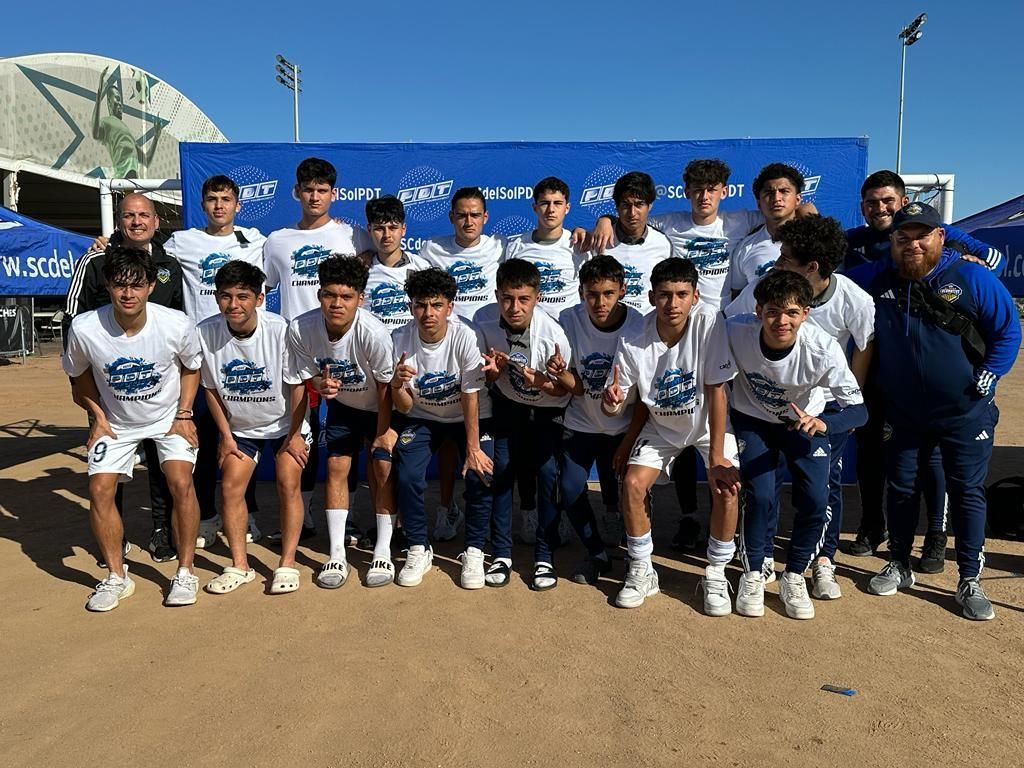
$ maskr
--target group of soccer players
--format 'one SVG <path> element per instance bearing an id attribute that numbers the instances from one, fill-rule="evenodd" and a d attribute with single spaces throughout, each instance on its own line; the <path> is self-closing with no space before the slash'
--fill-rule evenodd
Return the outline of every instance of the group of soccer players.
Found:
<path id="1" fill-rule="evenodd" d="M 376 526 L 365 586 L 417 586 L 432 568 L 432 540 L 451 540 L 465 528 L 460 583 L 466 589 L 506 586 L 513 576 L 513 490 L 517 487 L 534 553 L 528 584 L 538 592 L 556 587 L 560 520 L 567 517 L 587 554 L 570 572 L 573 582 L 594 584 L 614 568 L 587 490 L 596 463 L 607 514 L 621 516 L 628 562 L 616 605 L 634 609 L 659 590 L 651 532 L 651 490 L 674 480 L 686 524 L 696 513 L 696 452 L 704 460 L 711 499 L 702 603 L 708 616 L 727 616 L 734 608 L 725 569 L 740 543 L 742 567 L 734 607 L 742 616 L 763 616 L 765 585 L 778 579 L 783 610 L 794 619 L 814 618 L 814 601 L 842 596 L 834 574 L 842 512 L 842 455 L 849 434 L 869 420 L 861 390 L 870 375 L 875 313 L 873 297 L 839 273 L 850 246 L 841 225 L 800 201 L 805 179 L 794 167 L 772 162 L 752 182 L 759 210 L 720 212 L 730 172 L 720 160 L 693 160 L 683 174 L 691 211 L 649 215 L 657 194 L 650 175 L 634 170 L 614 184 L 615 215 L 600 219 L 592 232 L 564 228 L 571 192 L 562 180 L 549 176 L 534 186 L 535 229 L 511 238 L 484 234 L 487 201 L 478 187 L 459 188 L 451 198 L 452 235 L 427 240 L 416 255 L 402 250 L 406 219 L 401 201 L 389 195 L 366 204 L 366 231 L 330 216 L 336 171 L 327 161 L 309 157 L 295 171 L 300 221 L 267 237 L 233 226 L 239 189 L 227 176 L 212 176 L 201 188 L 208 227 L 176 233 L 164 248 L 181 266 L 185 314 L 148 301 L 162 278 L 149 249 L 126 237 L 107 247 L 101 269 L 111 303 L 73 319 L 63 362 L 79 402 L 92 416 L 88 445 L 92 524 L 108 574 L 88 600 L 89 610 L 108 611 L 133 592 L 115 494 L 119 482 L 131 476 L 139 443 L 152 440 L 171 495 L 173 545 L 179 564 L 165 604 L 191 605 L 200 590 L 191 562 L 196 545 L 211 546 L 221 526 L 233 562 L 204 587 L 212 594 L 226 594 L 255 579 L 245 551 L 253 533 L 247 496 L 261 452 L 273 451 L 279 499 L 281 557 L 268 589 L 273 594 L 296 591 L 303 579 L 294 559 L 300 538 L 314 528 L 308 507 L 321 444 L 319 402 L 325 401 L 327 559 L 314 578 L 326 590 L 342 587 L 349 578 L 347 523 L 358 458 L 363 451 Z M 784 572 L 776 574 L 773 557 L 784 462 L 791 473 L 795 511 Z M 193 464 L 221 470 L 221 513 L 200 523 Z M 428 464 L 435 456 L 442 503 L 431 533 L 425 504 Z M 887 228 L 925 226 L 927 215 L 901 205 Z M 279 289 L 281 315 L 262 310 L 266 289 Z M 400 531 L 408 548 L 400 570 L 393 563 L 393 541 Z M 464 480 L 463 510 L 454 499 L 456 475 Z M 891 573 L 871 591 L 890 593 Z M 200 416 L 216 428 L 196 431 Z"/>

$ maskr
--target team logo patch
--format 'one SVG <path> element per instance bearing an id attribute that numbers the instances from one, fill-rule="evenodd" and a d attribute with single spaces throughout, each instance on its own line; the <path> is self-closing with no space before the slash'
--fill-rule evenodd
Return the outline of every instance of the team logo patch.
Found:
<path id="1" fill-rule="evenodd" d="M 324 246 L 308 244 L 299 248 L 292 253 L 292 270 L 295 275 L 311 278 L 317 277 L 319 264 L 331 255 L 330 250 Z"/>
<path id="2" fill-rule="evenodd" d="M 408 306 L 408 299 L 403 287 L 395 283 L 382 283 L 370 290 L 370 311 L 378 318 L 384 320 L 404 313 Z"/>
<path id="3" fill-rule="evenodd" d="M 110 363 L 104 365 L 104 372 L 107 377 L 108 386 L 117 393 L 123 395 L 135 395 L 155 387 L 161 381 L 161 376 L 155 369 L 155 363 L 149 362 L 140 357 L 127 358 L 121 357 Z"/>
<path id="4" fill-rule="evenodd" d="M 698 272 L 703 272 L 709 269 L 722 267 L 728 263 L 728 244 L 726 239 L 709 237 L 693 237 L 683 241 L 685 257 L 692 261 Z"/>
<path id="5" fill-rule="evenodd" d="M 644 292 L 644 276 L 642 272 L 632 265 L 627 264 L 623 264 L 624 275 L 625 279 L 626 297 L 640 297 Z"/>
<path id="6" fill-rule="evenodd" d="M 451 264 L 447 270 L 448 274 L 455 279 L 459 296 L 484 290 L 487 284 L 482 269 L 477 265 L 467 260 L 460 260 Z"/>
<path id="7" fill-rule="evenodd" d="M 886 441 L 890 440 L 893 434 L 893 429 L 891 425 L 884 422 L 882 432 L 882 440 Z"/>
<path id="8" fill-rule="evenodd" d="M 157 280 L 162 284 L 167 284 L 171 277 L 170 270 L 166 268 L 160 268 L 157 273 Z"/>
<path id="9" fill-rule="evenodd" d="M 684 373 L 680 368 L 667 369 L 655 382 L 657 390 L 655 396 L 655 407 L 665 409 L 675 409 L 683 407 L 689 404 L 695 399 L 696 393 L 695 376 L 694 372 Z"/>
<path id="10" fill-rule="evenodd" d="M 787 411 L 789 403 L 785 388 L 779 387 L 776 382 L 759 373 L 746 373 L 747 381 L 755 398 L 770 411 L 776 414 Z"/>
<path id="11" fill-rule="evenodd" d="M 961 287 L 953 283 L 949 283 L 942 286 L 936 291 L 937 295 L 946 301 L 952 303 L 959 299 L 963 292 Z"/>
<path id="12" fill-rule="evenodd" d="M 241 395 L 251 395 L 265 391 L 271 388 L 272 382 L 266 374 L 266 367 L 258 366 L 254 361 L 239 359 L 233 359 L 221 367 L 223 387 L 229 392 Z"/>
<path id="13" fill-rule="evenodd" d="M 562 271 L 552 263 L 540 261 L 533 261 L 534 264 L 540 273 L 540 291 L 541 295 L 559 293 L 566 289 L 566 284 L 562 277 Z"/>
<path id="14" fill-rule="evenodd" d="M 455 375 L 445 371 L 429 371 L 417 378 L 416 383 L 420 398 L 433 403 L 441 403 L 454 400 L 459 398 L 459 386 Z"/>
<path id="15" fill-rule="evenodd" d="M 218 270 L 229 261 L 229 257 L 223 253 L 211 253 L 200 261 L 200 280 L 204 285 L 211 286 L 215 284 L 215 276 Z"/>
<path id="16" fill-rule="evenodd" d="M 585 356 L 581 362 L 581 368 L 579 372 L 585 389 L 592 394 L 599 395 L 603 391 L 608 376 L 612 368 L 612 356 L 604 353 L 596 352 Z"/>
<path id="17" fill-rule="evenodd" d="M 906 207 L 906 213 L 912 216 L 916 215 L 922 212 L 922 207 L 917 203 L 912 203 Z"/>
<path id="18" fill-rule="evenodd" d="M 340 381 L 343 387 L 349 387 L 361 385 L 365 382 L 366 378 L 361 369 L 350 361 L 324 357 L 324 358 L 317 357 L 315 361 L 319 370 L 330 378 Z"/>
<path id="19" fill-rule="evenodd" d="M 415 431 L 412 429 L 405 429 L 399 437 L 399 442 L 403 445 L 407 445 L 411 443 L 415 438 Z"/>

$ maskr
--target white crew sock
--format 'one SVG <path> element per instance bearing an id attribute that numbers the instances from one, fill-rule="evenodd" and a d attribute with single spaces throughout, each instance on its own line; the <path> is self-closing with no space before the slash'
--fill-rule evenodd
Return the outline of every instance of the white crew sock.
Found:
<path id="1" fill-rule="evenodd" d="M 391 545 L 392 535 L 397 515 L 381 514 L 376 514 L 376 525 L 377 535 L 373 553 L 373 558 L 391 560 Z"/>
<path id="2" fill-rule="evenodd" d="M 327 509 L 326 514 L 330 545 L 330 559 L 333 561 L 340 561 L 345 560 L 345 545 L 346 539 L 345 532 L 348 513 L 348 509 Z"/>
<path id="3" fill-rule="evenodd" d="M 717 566 L 725 566 L 733 559 L 736 548 L 734 538 L 727 541 L 716 540 L 713 536 L 709 536 L 707 550 L 707 558 L 710 565 Z"/>
<path id="4" fill-rule="evenodd" d="M 311 510 L 313 491 L 302 491 L 301 495 L 303 506 L 303 526 L 308 528 L 314 526 Z"/>
<path id="5" fill-rule="evenodd" d="M 637 537 L 627 535 L 627 553 L 630 559 L 634 561 L 640 560 L 645 561 L 650 565 L 653 551 L 653 541 L 650 529 L 647 533 Z"/>

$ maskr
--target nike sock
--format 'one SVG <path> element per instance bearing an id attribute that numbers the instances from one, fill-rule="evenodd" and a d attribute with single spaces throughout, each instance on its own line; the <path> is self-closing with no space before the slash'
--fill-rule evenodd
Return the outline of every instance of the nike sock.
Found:
<path id="1" fill-rule="evenodd" d="M 377 537 L 373 552 L 373 560 L 381 559 L 390 560 L 391 556 L 391 543 L 392 535 L 397 515 L 381 514 L 377 514 L 376 519 Z"/>
<path id="2" fill-rule="evenodd" d="M 718 540 L 712 536 L 708 537 L 707 558 L 710 565 L 717 566 L 725 566 L 731 561 L 735 553 L 736 548 L 734 538 L 727 541 Z"/>
<path id="3" fill-rule="evenodd" d="M 348 513 L 348 509 L 327 509 L 326 513 L 330 545 L 330 559 L 333 561 L 340 561 L 345 560 L 345 547 L 346 537 L 345 532 Z"/>
<path id="4" fill-rule="evenodd" d="M 627 535 L 627 554 L 631 560 L 643 560 L 650 564 L 653 551 L 653 541 L 650 529 L 647 533 L 637 537 Z"/>

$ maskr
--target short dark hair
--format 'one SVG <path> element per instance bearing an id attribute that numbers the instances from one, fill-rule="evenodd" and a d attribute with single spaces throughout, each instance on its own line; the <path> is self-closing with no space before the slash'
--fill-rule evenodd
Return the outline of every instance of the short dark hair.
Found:
<path id="1" fill-rule="evenodd" d="M 861 199 L 863 200 L 867 192 L 876 189 L 888 187 L 894 188 L 901 197 L 906 196 L 906 185 L 902 178 L 896 173 L 890 170 L 880 170 L 869 175 L 865 180 L 861 188 Z"/>
<path id="2" fill-rule="evenodd" d="M 209 177 L 204 182 L 201 189 L 201 198 L 205 198 L 206 194 L 211 191 L 218 192 L 228 190 L 232 192 L 237 201 L 240 194 L 240 190 L 236 182 L 226 175 L 218 174 Z"/>
<path id="3" fill-rule="evenodd" d="M 333 188 L 337 180 L 337 173 L 335 168 L 329 161 L 314 157 L 309 157 L 300 162 L 296 169 L 296 181 L 299 186 L 308 183 L 325 183 Z"/>
<path id="4" fill-rule="evenodd" d="M 616 181 L 613 190 L 613 201 L 617 207 L 625 197 L 630 197 L 641 200 L 649 205 L 655 201 L 657 195 L 654 181 L 649 174 L 638 171 L 633 171 L 625 174 Z"/>
<path id="5" fill-rule="evenodd" d="M 375 225 L 395 223 L 400 224 L 405 222 L 404 204 L 396 197 L 392 195 L 386 195 L 368 201 L 365 207 L 367 225 L 371 227 Z"/>
<path id="6" fill-rule="evenodd" d="M 526 260 L 518 258 L 512 258 L 500 264 L 497 271 L 496 280 L 496 287 L 500 290 L 506 288 L 512 288 L 531 287 L 539 291 L 541 279 L 539 270 L 534 264 Z"/>
<path id="7" fill-rule="evenodd" d="M 356 256 L 344 256 L 339 255 L 329 257 L 318 265 L 318 276 L 321 289 L 328 285 L 343 285 L 353 288 L 359 293 L 364 293 L 368 279 L 369 270 L 366 264 Z"/>
<path id="8" fill-rule="evenodd" d="M 777 306 L 784 306 L 790 302 L 794 302 L 803 307 L 810 307 L 813 297 L 813 290 L 809 282 L 804 276 L 794 272 L 781 270 L 770 270 L 754 287 L 754 295 L 757 305 L 762 306 L 773 303 Z"/>
<path id="9" fill-rule="evenodd" d="M 405 290 L 410 300 L 425 299 L 441 296 L 450 302 L 455 300 L 457 293 L 457 284 L 454 278 L 444 270 L 434 267 L 421 270 L 411 271 L 406 275 Z"/>
<path id="10" fill-rule="evenodd" d="M 146 251 L 138 248 L 115 245 L 107 248 L 102 269 L 105 281 L 109 286 L 120 282 L 129 284 L 143 282 L 147 284 L 155 283 L 157 276 L 157 268 L 150 254 Z"/>
<path id="11" fill-rule="evenodd" d="M 691 260 L 678 257 L 669 257 L 659 262 L 653 267 L 650 278 L 652 290 L 656 290 L 659 284 L 667 282 L 689 282 L 695 290 L 698 284 L 699 276 L 698 271 Z"/>
<path id="12" fill-rule="evenodd" d="M 621 263 L 609 254 L 601 254 L 585 262 L 579 271 L 579 282 L 581 286 L 595 281 L 610 280 L 621 284 L 625 283 L 624 269 Z"/>
<path id="13" fill-rule="evenodd" d="M 730 174 L 730 167 L 723 161 L 714 157 L 714 159 L 696 159 L 689 162 L 685 168 L 683 174 L 684 185 L 695 187 L 713 186 L 717 184 L 727 185 Z"/>
<path id="14" fill-rule="evenodd" d="M 216 291 L 220 291 L 227 288 L 236 287 L 250 290 L 257 295 L 263 292 L 266 276 L 262 270 L 254 265 L 239 259 L 235 259 L 228 262 L 218 269 L 214 278 Z"/>
<path id="15" fill-rule="evenodd" d="M 790 256 L 800 264 L 805 266 L 813 261 L 818 263 L 818 274 L 827 279 L 845 258 L 848 247 L 844 228 L 835 218 L 811 215 L 793 219 L 780 226 L 774 237 L 776 241 L 789 246 Z"/>
<path id="16" fill-rule="evenodd" d="M 477 199 L 481 201 L 485 213 L 487 209 L 486 199 L 481 189 L 476 186 L 458 188 L 452 197 L 450 209 L 454 211 L 457 202 L 463 199 Z"/>
<path id="17" fill-rule="evenodd" d="M 802 174 L 795 168 L 787 164 L 775 162 L 764 166 L 753 181 L 752 187 L 755 198 L 760 196 L 761 190 L 768 181 L 785 178 L 792 183 L 798 193 L 802 193 L 805 187 L 805 180 Z"/>
<path id="18" fill-rule="evenodd" d="M 536 201 L 541 194 L 545 192 L 550 192 L 561 193 L 568 202 L 570 195 L 570 190 L 567 184 L 562 180 L 552 175 L 541 180 L 534 186 L 533 193 L 533 200 Z"/>

